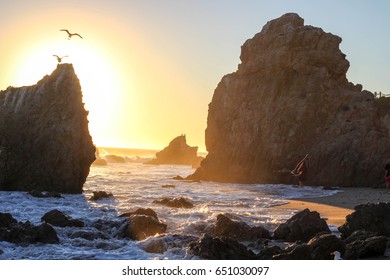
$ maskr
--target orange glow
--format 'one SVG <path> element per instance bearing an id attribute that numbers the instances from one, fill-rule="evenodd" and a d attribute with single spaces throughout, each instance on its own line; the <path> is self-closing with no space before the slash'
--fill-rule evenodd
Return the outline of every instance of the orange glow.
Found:
<path id="1" fill-rule="evenodd" d="M 199 146 L 203 151 L 204 133 L 208 103 L 197 99 L 197 94 L 201 89 L 194 87 L 188 89 L 188 78 L 182 75 L 179 68 L 155 48 L 145 36 L 101 13 L 79 14 L 73 10 L 63 10 L 59 15 L 56 9 L 52 8 L 37 15 L 32 14 L 19 19 L 3 33 L 9 43 L 0 47 L 0 61 L 9 66 L 6 70 L 0 67 L 0 88 L 4 89 L 9 86 L 21 86 L 34 84 L 44 76 L 49 74 L 56 68 L 57 60 L 53 55 L 64 56 L 62 63 L 72 63 L 81 83 L 85 105 L 89 113 L 89 128 L 95 144 L 99 146 L 108 146 L 161 149 L 179 134 L 186 133 L 189 144 Z M 66 32 L 61 32 L 60 29 L 68 29 L 72 32 L 80 33 L 84 39 L 74 37 L 68 41 Z M 195 114 L 190 112 L 189 108 L 197 110 Z"/>

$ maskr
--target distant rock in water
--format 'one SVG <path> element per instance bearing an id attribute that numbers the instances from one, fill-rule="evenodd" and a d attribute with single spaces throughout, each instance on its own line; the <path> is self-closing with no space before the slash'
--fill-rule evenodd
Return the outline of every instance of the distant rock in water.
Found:
<path id="1" fill-rule="evenodd" d="M 186 142 L 186 135 L 182 135 L 175 138 L 170 142 L 168 146 L 161 151 L 156 153 L 156 158 L 149 161 L 145 164 L 168 164 L 189 165 L 199 165 L 199 163 L 203 158 L 197 156 L 198 147 L 194 146 L 194 147 L 189 146 Z"/>
<path id="2" fill-rule="evenodd" d="M 35 85 L 18 88 L 9 87 L 6 91 L 0 91 L 0 190 L 10 190 L 27 191 L 31 190 L 46 191 L 54 191 L 64 193 L 81 193 L 83 186 L 89 173 L 90 166 L 95 159 L 95 148 L 88 130 L 87 112 L 84 107 L 80 84 L 71 64 L 59 64 L 54 72 L 50 75 L 46 76 Z"/>
<path id="3" fill-rule="evenodd" d="M 390 104 L 374 98 L 373 94 L 348 81 L 345 75 L 350 65 L 339 48 L 342 38 L 325 32 L 320 28 L 304 25 L 304 20 L 296 14 L 290 13 L 269 22 L 264 26 L 261 32 L 245 42 L 241 49 L 241 62 L 236 72 L 224 76 L 215 91 L 209 109 L 205 138 L 208 154 L 194 174 L 188 179 L 246 183 L 295 183 L 296 178 L 279 170 L 292 169 L 305 154 L 309 154 L 307 184 L 349 187 L 373 186 L 383 181 L 383 167 L 390 154 L 389 122 L 384 120 L 389 118 Z"/>

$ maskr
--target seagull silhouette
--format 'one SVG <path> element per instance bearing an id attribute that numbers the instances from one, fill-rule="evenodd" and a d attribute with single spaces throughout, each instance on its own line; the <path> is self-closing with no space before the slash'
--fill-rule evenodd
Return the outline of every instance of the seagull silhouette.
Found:
<path id="1" fill-rule="evenodd" d="M 61 29 L 60 31 L 63 31 L 67 33 L 68 35 L 68 40 L 70 40 L 72 36 L 79 36 L 82 40 L 83 38 L 80 34 L 76 33 L 70 33 L 69 30 L 65 29 Z"/>
<path id="2" fill-rule="evenodd" d="M 67 56 L 63 56 L 61 57 L 57 55 L 52 55 L 56 57 L 57 57 L 58 64 L 62 62 L 62 59 L 65 57 L 69 57 Z"/>

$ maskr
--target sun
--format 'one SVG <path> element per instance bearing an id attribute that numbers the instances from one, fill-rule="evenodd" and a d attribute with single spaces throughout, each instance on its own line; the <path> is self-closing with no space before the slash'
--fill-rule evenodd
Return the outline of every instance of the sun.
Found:
<path id="1" fill-rule="evenodd" d="M 22 86 L 34 84 L 44 76 L 50 74 L 57 66 L 57 58 L 52 55 L 67 56 L 62 59 L 62 63 L 72 63 L 81 85 L 85 107 L 89 112 L 88 118 L 89 122 L 89 130 L 95 143 L 99 145 L 110 144 L 108 139 L 116 119 L 120 119 L 118 108 L 121 102 L 121 93 L 122 91 L 121 82 L 113 63 L 109 60 L 109 54 L 88 42 L 81 40 L 77 40 L 73 39 L 59 42 L 54 42 L 31 46 L 28 52 L 19 58 L 17 69 L 12 85 L 15 86 Z"/>

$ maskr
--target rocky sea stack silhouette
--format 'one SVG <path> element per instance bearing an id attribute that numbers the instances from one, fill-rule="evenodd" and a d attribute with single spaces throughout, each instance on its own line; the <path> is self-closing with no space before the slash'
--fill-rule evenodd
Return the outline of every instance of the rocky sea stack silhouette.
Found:
<path id="1" fill-rule="evenodd" d="M 169 144 L 169 145 L 162 150 L 156 153 L 156 158 L 155 158 L 145 163 L 148 164 L 171 164 L 186 165 L 190 165 L 198 167 L 203 157 L 197 156 L 198 147 L 196 146 L 193 147 L 188 145 L 186 141 L 186 135 L 181 135 L 174 138 Z"/>
<path id="2" fill-rule="evenodd" d="M 304 20 L 296 14 L 290 13 L 267 23 L 260 33 L 245 42 L 241 49 L 241 62 L 237 71 L 223 77 L 216 89 L 209 107 L 206 134 L 206 145 L 208 155 L 190 179 L 229 182 L 252 183 L 296 183 L 296 179 L 292 176 L 277 171 L 285 169 L 293 169 L 295 165 L 305 154 L 309 154 L 307 184 L 312 185 L 343 186 L 374 186 L 384 181 L 383 176 L 383 167 L 390 154 L 389 121 L 389 104 L 374 98 L 373 94 L 348 81 L 346 77 L 349 63 L 339 48 L 342 38 L 325 32 L 320 28 L 304 25 Z"/>
<path id="3" fill-rule="evenodd" d="M 35 85 L 17 88 L 12 87 L 0 92 L 0 190 L 10 190 L 27 191 L 31 190 L 48 191 L 55 191 L 63 193 L 81 193 L 83 186 L 89 173 L 90 166 L 95 158 L 95 148 L 88 130 L 87 112 L 84 107 L 80 83 L 71 64 L 59 64 L 51 75 L 46 76 Z"/>

